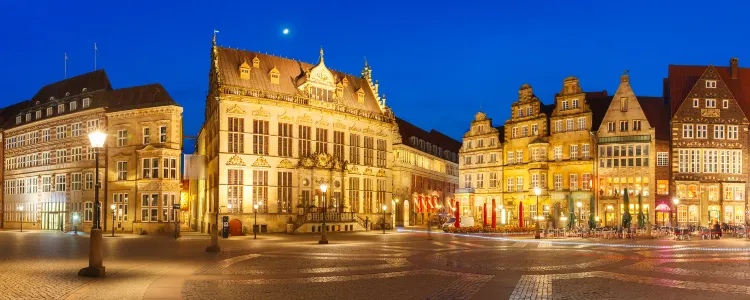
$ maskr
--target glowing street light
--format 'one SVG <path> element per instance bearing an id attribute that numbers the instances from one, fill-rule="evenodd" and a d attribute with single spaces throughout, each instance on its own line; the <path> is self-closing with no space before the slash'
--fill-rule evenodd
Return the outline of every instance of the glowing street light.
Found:
<path id="1" fill-rule="evenodd" d="M 387 233 L 386 232 L 386 213 L 387 207 L 384 203 L 384 205 L 382 205 L 383 217 L 383 222 L 382 226 L 383 230 L 383 234 Z M 428 226 L 429 228 L 429 224 L 428 222 Z"/>
<path id="2" fill-rule="evenodd" d="M 80 270 L 78 275 L 88 277 L 105 277 L 105 268 L 103 265 L 101 219 L 101 204 L 99 200 L 99 192 L 100 186 L 98 169 L 99 167 L 99 153 L 104 147 L 107 135 L 106 133 L 99 131 L 95 131 L 88 134 L 91 147 L 95 154 L 95 171 L 94 210 L 94 218 L 90 235 L 89 266 Z"/>
<path id="3" fill-rule="evenodd" d="M 326 193 L 328 186 L 325 184 L 321 184 L 320 187 L 319 187 L 322 193 L 322 210 L 323 216 L 322 221 L 323 219 L 321 241 L 320 239 L 319 244 L 328 244 L 328 242 L 326 234 L 326 208 L 325 199 Z"/>

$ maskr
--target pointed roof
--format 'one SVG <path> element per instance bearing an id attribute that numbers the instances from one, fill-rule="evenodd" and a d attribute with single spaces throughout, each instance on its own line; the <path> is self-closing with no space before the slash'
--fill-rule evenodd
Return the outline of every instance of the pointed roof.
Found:
<path id="1" fill-rule="evenodd" d="M 708 66 L 689 65 L 669 65 L 668 70 L 668 76 L 664 81 L 664 97 L 670 105 L 671 115 L 673 117 L 682 102 L 687 98 L 689 93 L 698 81 Z M 732 79 L 730 72 L 730 68 L 725 66 L 713 66 L 721 78 L 725 83 L 743 111 L 745 115 L 750 116 L 750 68 L 744 68 L 738 67 L 738 74 L 737 79 Z"/>
<path id="2" fill-rule="evenodd" d="M 307 75 L 313 68 L 323 66 L 323 60 L 321 55 L 319 64 L 315 65 L 308 63 L 266 54 L 236 49 L 221 47 L 216 47 L 218 54 L 218 72 L 223 85 L 249 89 L 254 89 L 293 96 L 299 93 L 298 86 L 303 83 L 308 81 Z M 382 113 L 375 94 L 368 86 L 370 84 L 364 78 L 333 70 L 327 69 L 335 77 L 341 80 L 346 77 L 348 83 L 343 89 L 343 95 L 336 100 L 349 107 L 377 113 Z M 237 68 L 243 61 L 251 59 L 256 56 L 261 60 L 260 68 L 251 68 L 249 79 L 241 79 Z M 268 75 L 269 71 L 274 67 L 280 72 L 279 84 L 272 83 Z M 361 89 L 365 94 L 365 102 L 358 101 L 356 92 Z M 334 82 L 331 87 L 336 87 Z"/>

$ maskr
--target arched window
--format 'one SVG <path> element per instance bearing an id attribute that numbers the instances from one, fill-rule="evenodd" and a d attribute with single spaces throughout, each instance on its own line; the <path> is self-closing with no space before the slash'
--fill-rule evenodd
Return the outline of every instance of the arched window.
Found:
<path id="1" fill-rule="evenodd" d="M 85 203 L 84 220 L 82 221 L 87 222 L 92 222 L 93 220 L 93 202 L 89 201 Z"/>

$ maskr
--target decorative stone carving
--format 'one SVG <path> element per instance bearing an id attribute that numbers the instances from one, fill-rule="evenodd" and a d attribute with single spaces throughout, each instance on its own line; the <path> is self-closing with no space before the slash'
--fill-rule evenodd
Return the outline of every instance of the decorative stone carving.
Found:
<path id="1" fill-rule="evenodd" d="M 179 189 L 179 183 L 175 182 L 153 181 L 138 181 L 138 189 L 141 190 L 147 191 L 168 190 L 175 190 Z"/>
<path id="2" fill-rule="evenodd" d="M 240 108 L 236 103 L 232 108 L 227 109 L 227 114 L 244 115 L 246 112 Z"/>
<path id="3" fill-rule="evenodd" d="M 346 125 L 344 124 L 339 120 L 337 120 L 333 125 L 334 128 L 345 129 L 346 129 Z"/>
<path id="4" fill-rule="evenodd" d="M 702 109 L 701 110 L 701 116 L 704 117 L 720 117 L 720 109 L 704 108 Z"/>
<path id="5" fill-rule="evenodd" d="M 348 170 L 350 174 L 359 174 L 359 171 L 357 166 L 353 166 Z"/>
<path id="6" fill-rule="evenodd" d="M 363 171 L 363 175 L 373 176 L 374 174 L 371 168 L 366 168 L 364 172 Z"/>
<path id="7" fill-rule="evenodd" d="M 297 121 L 301 123 L 311 123 L 313 122 L 312 118 L 308 115 L 306 114 L 301 115 L 303 116 L 299 116 L 297 117 Z"/>
<path id="8" fill-rule="evenodd" d="M 246 165 L 244 161 L 237 155 L 235 155 L 229 159 L 226 164 L 226 165 L 239 166 L 244 166 Z"/>
<path id="9" fill-rule="evenodd" d="M 384 169 L 382 169 L 378 171 L 376 175 L 376 176 L 381 177 L 385 177 L 386 175 L 386 173 Z"/>
<path id="10" fill-rule="evenodd" d="M 329 125 L 331 124 L 324 119 L 320 119 L 322 120 L 318 121 L 316 125 L 319 126 L 326 127 L 331 126 Z"/>
<path id="11" fill-rule="evenodd" d="M 256 117 L 269 117 L 270 115 L 270 113 L 266 111 L 261 107 L 260 109 L 253 111 L 252 115 Z"/>
<path id="12" fill-rule="evenodd" d="M 365 128 L 362 132 L 366 134 L 374 134 L 374 130 L 372 130 L 372 129 L 368 127 L 369 128 Z"/>
<path id="13" fill-rule="evenodd" d="M 295 119 L 288 115 L 287 116 L 287 112 L 285 110 L 284 114 L 280 115 L 278 118 L 279 121 L 286 122 L 293 122 L 294 120 Z"/>
<path id="14" fill-rule="evenodd" d="M 259 157 L 252 165 L 254 167 L 271 167 L 267 160 L 263 157 Z"/>
<path id="15" fill-rule="evenodd" d="M 278 168 L 294 168 L 294 166 L 291 161 L 287 159 L 283 159 L 279 164 L 277 167 Z"/>

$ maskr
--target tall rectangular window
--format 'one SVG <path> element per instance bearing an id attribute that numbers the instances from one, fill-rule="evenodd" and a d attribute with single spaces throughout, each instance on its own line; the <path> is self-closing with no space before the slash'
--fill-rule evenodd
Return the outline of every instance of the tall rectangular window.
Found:
<path id="1" fill-rule="evenodd" d="M 90 105 L 90 98 L 84 98 L 82 101 L 82 108 L 88 108 Z"/>
<path id="2" fill-rule="evenodd" d="M 323 128 L 316 128 L 316 140 L 315 144 L 317 153 L 327 153 L 328 149 L 327 147 L 328 141 L 328 130 Z"/>
<path id="3" fill-rule="evenodd" d="M 716 139 L 724 139 L 725 137 L 725 126 L 723 125 L 714 125 L 714 134 L 713 138 Z"/>
<path id="4" fill-rule="evenodd" d="M 289 213 L 293 212 L 292 204 L 293 200 L 292 195 L 292 172 L 278 172 L 278 182 L 277 205 L 279 213 Z"/>
<path id="5" fill-rule="evenodd" d="M 378 212 L 382 212 L 382 207 L 385 203 L 386 185 L 386 180 L 380 179 L 377 180 L 376 193 L 376 199 Z"/>
<path id="6" fill-rule="evenodd" d="M 72 162 L 77 162 L 82 160 L 82 148 L 80 147 L 76 147 L 71 149 L 72 153 L 71 154 L 71 158 Z"/>
<path id="7" fill-rule="evenodd" d="M 338 131 L 334 131 L 334 138 L 333 142 L 334 142 L 333 156 L 337 157 L 343 160 L 344 159 L 344 132 Z"/>
<path id="8" fill-rule="evenodd" d="M 371 213 L 373 212 L 372 207 L 373 209 L 373 201 L 372 203 L 373 197 L 372 193 L 373 191 L 373 183 L 372 179 L 368 178 L 363 178 L 364 186 L 364 193 L 363 197 L 364 201 L 363 200 L 364 213 Z"/>
<path id="9" fill-rule="evenodd" d="M 66 191 L 66 175 L 62 174 L 58 174 L 55 178 L 55 191 L 58 192 L 62 192 Z"/>
<path id="10" fill-rule="evenodd" d="M 734 140 L 738 139 L 738 126 L 736 125 L 727 125 L 728 133 L 727 138 L 730 139 Z"/>
<path id="11" fill-rule="evenodd" d="M 627 132 L 629 127 L 629 122 L 627 121 L 620 121 L 620 131 L 623 132 Z"/>
<path id="12" fill-rule="evenodd" d="M 49 128 L 44 128 L 46 129 L 42 129 L 42 142 L 46 142 L 51 140 L 51 129 Z"/>
<path id="13" fill-rule="evenodd" d="M 253 204 L 259 204 L 258 212 L 264 213 L 268 212 L 267 206 L 268 202 L 268 171 L 257 170 L 253 170 Z"/>
<path id="14" fill-rule="evenodd" d="M 244 118 L 240 118 L 228 117 L 228 152 L 233 153 L 244 153 Z"/>
<path id="15" fill-rule="evenodd" d="M 269 139 L 269 122 L 261 120 L 253 120 L 253 144 L 254 154 L 259 155 L 268 155 Z"/>
<path id="16" fill-rule="evenodd" d="M 628 97 L 621 97 L 620 100 L 620 111 L 625 112 L 627 112 L 628 108 Z"/>
<path id="17" fill-rule="evenodd" d="M 142 194 L 141 213 L 141 222 L 158 222 L 158 216 L 159 194 Z"/>
<path id="18" fill-rule="evenodd" d="M 509 151 L 507 154 L 507 164 L 513 164 L 515 161 L 514 157 L 514 153 L 513 151 Z"/>
<path id="19" fill-rule="evenodd" d="M 387 145 L 386 144 L 386 140 L 381 139 L 377 139 L 377 167 L 385 167 L 386 165 L 386 149 Z"/>
<path id="20" fill-rule="evenodd" d="M 227 169 L 228 175 L 228 180 L 227 203 L 232 205 L 229 210 L 234 213 L 242 212 L 243 203 L 242 202 L 244 194 L 243 189 L 244 184 L 243 181 L 243 177 L 244 175 L 243 170 L 235 169 Z"/>
<path id="21" fill-rule="evenodd" d="M 85 173 L 85 179 L 84 177 L 85 182 L 84 189 L 87 190 L 93 190 L 94 186 L 94 173 L 92 173 L 88 172 L 90 173 Z"/>
<path id="22" fill-rule="evenodd" d="M 62 139 L 66 138 L 66 125 L 56 126 L 56 138 L 58 139 Z"/>
<path id="23" fill-rule="evenodd" d="M 356 177 L 349 177 L 349 185 L 348 189 L 349 193 L 349 204 L 352 212 L 361 213 L 360 207 L 359 190 L 359 184 L 360 180 Z"/>
<path id="24" fill-rule="evenodd" d="M 704 150 L 703 157 L 703 172 L 706 173 L 717 173 L 718 169 L 718 150 Z"/>
<path id="25" fill-rule="evenodd" d="M 159 129 L 160 139 L 160 143 L 166 143 L 168 139 L 167 140 L 168 135 L 167 126 L 160 126 Z"/>
<path id="26" fill-rule="evenodd" d="M 555 123 L 555 132 L 562 132 L 563 130 L 562 120 L 556 120 Z"/>
<path id="27" fill-rule="evenodd" d="M 507 192 L 513 192 L 514 190 L 514 178 L 512 177 L 508 178 L 507 178 L 506 182 L 506 186 Z"/>
<path id="28" fill-rule="evenodd" d="M 573 131 L 575 130 L 574 125 L 574 120 L 572 119 L 566 119 L 566 131 Z"/>
<path id="29" fill-rule="evenodd" d="M 142 159 L 142 178 L 147 179 L 147 178 L 151 178 L 151 159 L 149 158 L 146 158 Z"/>
<path id="30" fill-rule="evenodd" d="M 81 123 L 79 122 L 80 123 L 75 123 L 71 124 L 71 136 L 76 137 L 81 136 L 82 134 Z"/>
<path id="31" fill-rule="evenodd" d="M 696 125 L 696 138 L 700 139 L 704 139 L 707 138 L 707 125 L 703 125 L 699 124 L 700 125 Z"/>
<path id="32" fill-rule="evenodd" d="M 588 144 L 583 144 L 581 145 L 582 149 L 581 154 L 583 159 L 589 159 L 590 157 L 590 145 Z"/>
<path id="33" fill-rule="evenodd" d="M 127 145 L 127 130 L 118 130 L 117 133 L 117 145 L 118 147 L 122 147 Z"/>
<path id="34" fill-rule="evenodd" d="M 117 172 L 117 180 L 127 180 L 128 165 L 128 161 L 118 161 L 116 166 Z"/>
<path id="35" fill-rule="evenodd" d="M 585 130 L 586 128 L 586 118 L 584 117 L 579 117 L 577 120 L 578 126 L 578 130 Z"/>
<path id="36" fill-rule="evenodd" d="M 692 138 L 694 137 L 693 132 L 693 124 L 683 124 L 682 131 L 682 138 Z"/>
<path id="37" fill-rule="evenodd" d="M 128 212 L 128 193 L 113 193 L 113 202 L 116 206 L 116 210 L 115 215 L 118 222 L 127 222 L 129 213 Z"/>
<path id="38" fill-rule="evenodd" d="M 360 164 L 360 136 L 357 134 L 350 134 L 350 136 L 349 163 L 354 164 Z"/>
<path id="39" fill-rule="evenodd" d="M 477 174 L 477 183 L 476 188 L 480 188 L 478 189 L 484 188 L 483 182 L 484 184 L 484 174 L 480 173 L 481 174 Z"/>
<path id="40" fill-rule="evenodd" d="M 592 182 L 591 181 L 591 174 L 585 173 L 583 174 L 582 175 L 582 183 L 581 181 L 582 189 L 585 190 L 590 190 Z"/>
<path id="41" fill-rule="evenodd" d="M 86 128 L 86 132 L 89 133 L 99 130 L 99 120 L 97 119 L 93 119 L 95 120 L 87 120 L 86 124 L 87 124 Z"/>
<path id="42" fill-rule="evenodd" d="M 661 167 L 664 166 L 668 166 L 668 152 L 657 152 L 657 166 Z"/>
<path id="43" fill-rule="evenodd" d="M 524 187 L 524 182 L 523 177 L 517 177 L 516 180 L 516 192 L 522 192 Z"/>
<path id="44" fill-rule="evenodd" d="M 292 133 L 293 125 L 285 123 L 279 123 L 278 126 L 279 130 L 278 137 L 278 155 L 282 157 L 292 157 Z"/>
<path id="45" fill-rule="evenodd" d="M 66 154 L 66 150 L 64 149 L 59 149 L 57 150 L 56 151 L 56 162 L 57 164 L 66 163 L 67 161 Z"/>
<path id="46" fill-rule="evenodd" d="M 563 185 L 562 174 L 554 174 L 553 177 L 553 182 L 554 190 L 557 191 L 562 191 Z"/>
<path id="47" fill-rule="evenodd" d="M 570 154 L 570 159 L 577 159 L 578 157 L 578 145 L 571 145 L 569 146 Z"/>
<path id="48" fill-rule="evenodd" d="M 489 175 L 489 187 L 492 188 L 496 188 L 497 186 L 497 177 L 498 177 L 496 172 L 490 172 Z"/>
<path id="49" fill-rule="evenodd" d="M 570 174 L 570 189 L 571 191 L 575 191 L 578 190 L 579 185 L 578 184 L 578 174 Z"/>
<path id="50" fill-rule="evenodd" d="M 150 128 L 146 127 L 144 128 L 143 129 L 143 144 L 145 145 L 150 143 Z"/>
<path id="51" fill-rule="evenodd" d="M 307 126 L 299 125 L 299 157 L 309 156 L 311 149 L 311 127 Z"/>
<path id="52" fill-rule="evenodd" d="M 82 186 L 82 174 L 80 173 L 72 173 L 71 176 L 72 180 L 71 181 L 71 190 L 74 191 L 80 191 Z"/>
<path id="53" fill-rule="evenodd" d="M 370 166 L 374 166 L 373 156 L 374 148 L 374 138 L 365 136 L 364 139 L 364 165 Z"/>
<path id="54" fill-rule="evenodd" d="M 52 190 L 52 177 L 50 176 L 42 176 L 42 192 L 51 192 Z"/>

